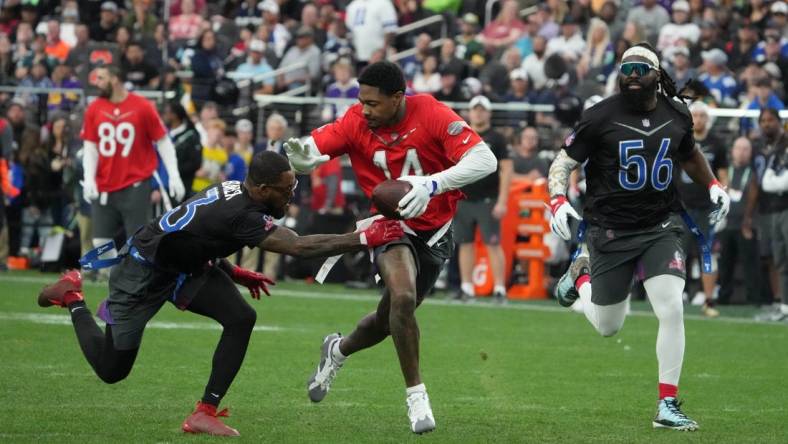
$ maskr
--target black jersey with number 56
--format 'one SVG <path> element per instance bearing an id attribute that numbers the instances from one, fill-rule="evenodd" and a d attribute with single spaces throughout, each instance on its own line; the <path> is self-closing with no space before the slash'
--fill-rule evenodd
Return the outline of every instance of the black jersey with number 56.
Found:
<path id="1" fill-rule="evenodd" d="M 571 158 L 581 163 L 587 161 L 585 168 L 587 191 L 587 198 L 584 209 L 584 218 L 593 224 L 611 228 L 632 228 L 653 226 L 663 221 L 669 213 L 680 209 L 681 205 L 672 182 L 676 163 L 687 159 L 695 147 L 691 116 L 685 105 L 677 102 L 672 103 L 663 94 L 658 94 L 657 107 L 651 111 L 635 111 L 626 106 L 623 95 L 615 95 L 586 110 L 574 131 L 565 141 L 563 147 Z"/>

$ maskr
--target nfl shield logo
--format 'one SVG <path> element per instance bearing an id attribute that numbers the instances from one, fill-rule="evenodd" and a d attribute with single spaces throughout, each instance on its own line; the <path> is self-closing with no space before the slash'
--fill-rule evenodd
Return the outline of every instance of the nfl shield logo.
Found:
<path id="1" fill-rule="evenodd" d="M 643 119 L 642 122 L 643 127 L 648 127 L 650 126 L 650 122 L 649 119 Z"/>

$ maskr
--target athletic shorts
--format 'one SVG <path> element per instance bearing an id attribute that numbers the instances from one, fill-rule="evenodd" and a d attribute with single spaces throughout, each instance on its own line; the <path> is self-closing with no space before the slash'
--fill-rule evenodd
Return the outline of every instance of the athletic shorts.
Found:
<path id="1" fill-rule="evenodd" d="M 94 238 L 113 239 L 119 226 L 123 225 L 127 236 L 131 236 L 143 225 L 149 222 L 153 216 L 150 198 L 152 190 L 150 180 L 144 180 L 114 192 L 106 193 L 106 199 L 98 198 L 91 202 L 92 233 Z"/>
<path id="2" fill-rule="evenodd" d="M 417 269 L 416 287 L 417 299 L 417 304 L 421 303 L 426 295 L 431 291 L 445 263 L 450 257 L 454 248 L 451 228 L 430 248 L 426 243 L 436 231 L 420 232 L 416 235 L 406 234 L 399 239 L 375 248 L 374 253 L 375 262 L 380 254 L 395 246 L 404 245 L 410 249 L 414 257 Z"/>
<path id="3" fill-rule="evenodd" d="M 685 279 L 686 275 L 685 267 L 686 257 L 681 238 L 685 228 L 682 218 L 678 214 L 673 214 L 664 221 L 652 227 L 636 229 L 609 229 L 593 225 L 588 226 L 586 236 L 590 257 L 592 292 L 592 301 L 598 305 L 613 305 L 626 299 L 633 277 L 636 273 L 640 279 L 645 280 L 658 275 L 669 274 Z"/>
<path id="4" fill-rule="evenodd" d="M 112 325 L 113 340 L 117 350 L 131 350 L 139 347 L 146 324 L 168 300 L 181 310 L 186 309 L 200 288 L 210 279 L 225 278 L 216 274 L 225 273 L 216 266 L 207 266 L 202 272 L 189 275 L 162 271 L 148 264 L 141 262 L 127 254 L 119 264 L 111 269 L 109 281 L 109 295 L 99 309 L 99 316 L 106 322 Z"/>
<path id="5" fill-rule="evenodd" d="M 478 225 L 483 241 L 486 245 L 498 245 L 500 242 L 500 225 L 499 220 L 493 217 L 492 213 L 495 201 L 490 199 L 472 201 L 470 200 L 462 200 L 458 202 L 457 210 L 453 222 L 452 228 L 454 232 L 455 241 L 460 244 L 474 243 L 475 237 L 475 230 Z"/>

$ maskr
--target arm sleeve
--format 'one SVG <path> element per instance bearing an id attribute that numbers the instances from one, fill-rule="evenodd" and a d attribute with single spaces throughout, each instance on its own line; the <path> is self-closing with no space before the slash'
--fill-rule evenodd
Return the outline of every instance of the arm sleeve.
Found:
<path id="1" fill-rule="evenodd" d="M 175 148 L 167 135 L 166 135 L 158 140 L 157 141 L 157 149 L 163 164 L 169 177 L 172 178 L 181 176 L 178 169 L 178 162 L 176 157 Z"/>
<path id="2" fill-rule="evenodd" d="M 495 172 L 497 168 L 497 159 L 490 149 L 484 142 L 480 142 L 465 153 L 457 164 L 443 171 L 430 176 L 438 182 L 436 193 L 440 194 L 444 192 L 460 188 L 471 183 L 473 183 Z"/>
<path id="3" fill-rule="evenodd" d="M 442 103 L 434 99 L 434 104 L 424 108 L 429 110 L 429 115 L 423 116 L 423 121 L 432 122 L 431 131 L 433 136 L 437 139 L 438 145 L 443 147 L 445 153 L 453 163 L 458 163 L 465 153 L 480 143 L 489 149 L 478 134 L 458 115 L 451 109 Z"/>
<path id="4" fill-rule="evenodd" d="M 86 180 L 95 181 L 98 163 L 99 154 L 95 143 L 86 139 L 83 145 L 83 157 L 82 161 L 83 169 L 83 178 Z"/>
<path id="5" fill-rule="evenodd" d="M 596 135 L 594 129 L 594 124 L 592 116 L 593 107 L 583 113 L 580 121 L 570 135 L 565 139 L 561 149 L 565 150 L 568 156 L 579 163 L 586 161 L 590 155 L 594 143 L 596 139 Z"/>
<path id="6" fill-rule="evenodd" d="M 95 144 L 99 142 L 97 130 L 94 117 L 96 113 L 96 108 L 90 105 L 84 113 L 84 119 L 82 129 L 80 134 L 80 138 L 87 142 L 91 142 Z"/>
<path id="7" fill-rule="evenodd" d="M 347 152 L 348 142 L 352 137 L 351 122 L 350 111 L 342 117 L 334 122 L 322 126 L 312 131 L 311 136 L 318 151 L 322 154 L 327 154 L 332 158 L 340 156 Z"/>

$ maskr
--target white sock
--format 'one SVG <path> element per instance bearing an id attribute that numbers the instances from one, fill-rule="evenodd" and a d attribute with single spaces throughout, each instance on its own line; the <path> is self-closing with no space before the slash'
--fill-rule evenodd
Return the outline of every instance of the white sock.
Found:
<path id="1" fill-rule="evenodd" d="M 333 360 L 340 364 L 341 364 L 346 360 L 347 356 L 343 355 L 341 351 L 340 350 L 339 344 L 341 343 L 341 339 L 338 340 L 333 343 L 332 347 L 331 352 Z"/>
<path id="2" fill-rule="evenodd" d="M 494 290 L 494 294 L 502 294 L 506 295 L 507 291 L 506 292 L 506 287 L 502 285 L 495 285 Z"/>
<path id="3" fill-rule="evenodd" d="M 406 395 L 409 396 L 412 394 L 417 393 L 426 393 L 426 387 L 424 383 L 421 383 L 421 384 L 411 387 L 406 388 Z"/>
<path id="4" fill-rule="evenodd" d="M 590 282 L 585 282 L 578 289 L 579 294 L 585 316 L 599 334 L 606 337 L 612 336 L 620 330 L 623 325 L 626 316 L 628 304 L 627 298 L 615 304 L 603 306 L 595 304 L 591 301 L 592 295 L 592 287 Z"/>
<path id="5" fill-rule="evenodd" d="M 475 292 L 473 284 L 469 282 L 462 282 L 461 285 L 461 291 L 467 294 L 467 295 L 474 296 Z"/>
<path id="6" fill-rule="evenodd" d="M 685 344 L 682 292 L 684 285 L 684 280 L 676 276 L 670 275 L 659 275 L 645 281 L 644 285 L 648 298 L 659 321 L 656 350 L 659 372 L 659 382 L 678 386 L 682 367 Z"/>

